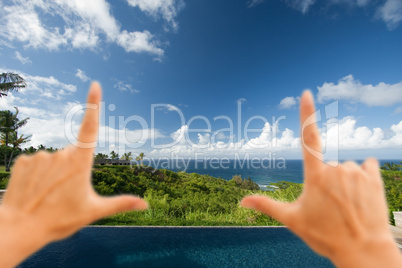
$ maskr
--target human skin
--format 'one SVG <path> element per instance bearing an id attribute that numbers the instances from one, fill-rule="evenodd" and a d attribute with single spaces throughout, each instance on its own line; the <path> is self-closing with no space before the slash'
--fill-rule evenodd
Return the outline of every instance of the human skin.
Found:
<path id="1" fill-rule="evenodd" d="M 0 267 L 14 267 L 27 257 L 47 244 L 70 236 L 84 226 L 106 216 L 120 212 L 132 210 L 143 210 L 148 207 L 147 203 L 138 197 L 127 195 L 112 197 L 102 197 L 95 193 L 90 181 L 93 162 L 93 155 L 98 133 L 99 105 L 101 98 L 101 89 L 99 83 L 92 83 L 88 97 L 88 103 L 91 108 L 86 111 L 78 138 L 77 146 L 71 146 L 55 153 L 40 152 L 31 156 L 22 156 L 18 158 L 14 165 L 9 184 L 3 202 L 0 207 Z"/>
<path id="2" fill-rule="evenodd" d="M 284 224 L 310 246 L 317 253 L 329 258 L 338 267 L 402 267 L 402 257 L 389 229 L 388 223 L 387 208 L 383 184 L 377 159 L 368 159 L 360 166 L 353 162 L 347 162 L 343 164 L 333 163 L 325 164 L 322 159 L 320 137 L 316 122 L 303 128 L 301 132 L 304 162 L 304 189 L 299 199 L 292 203 L 282 203 L 264 196 L 248 196 L 242 200 L 241 205 L 245 207 L 255 209 L 273 217 Z M 302 125 L 308 121 L 315 122 L 314 115 L 315 111 L 314 102 L 311 92 L 305 91 L 300 101 L 300 113 Z"/>

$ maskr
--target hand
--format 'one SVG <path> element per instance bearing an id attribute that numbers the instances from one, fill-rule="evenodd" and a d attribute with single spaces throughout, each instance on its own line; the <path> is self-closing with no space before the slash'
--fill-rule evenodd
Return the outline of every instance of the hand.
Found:
<path id="1" fill-rule="evenodd" d="M 304 159 L 304 190 L 299 199 L 293 203 L 282 203 L 263 196 L 250 196 L 243 199 L 241 204 L 245 207 L 253 208 L 273 217 L 288 226 L 295 234 L 299 236 L 316 252 L 331 259 L 337 266 L 344 267 L 385 267 L 402 267 L 402 260 L 388 227 L 387 209 L 382 181 L 378 163 L 375 159 L 368 159 L 360 166 L 353 162 L 347 162 L 341 165 L 334 162 L 330 165 L 323 163 L 321 151 L 320 136 L 314 117 L 314 102 L 311 94 L 308 90 L 301 98 L 301 123 L 308 122 L 308 126 L 303 129 L 301 134 Z"/>
<path id="2" fill-rule="evenodd" d="M 14 166 L 7 191 L 0 209 L 0 252 L 8 254 L 0 257 L 0 267 L 14 266 L 30 254 L 49 242 L 65 238 L 78 230 L 85 225 L 93 222 L 100 218 L 119 212 L 131 210 L 142 210 L 147 208 L 147 203 L 140 198 L 132 196 L 102 197 L 95 193 L 90 181 L 94 150 L 98 133 L 99 107 L 101 96 L 100 84 L 92 83 L 87 102 L 94 107 L 87 109 L 78 138 L 78 146 L 70 146 L 65 149 L 52 154 L 43 151 L 31 156 L 24 155 L 18 158 Z"/>

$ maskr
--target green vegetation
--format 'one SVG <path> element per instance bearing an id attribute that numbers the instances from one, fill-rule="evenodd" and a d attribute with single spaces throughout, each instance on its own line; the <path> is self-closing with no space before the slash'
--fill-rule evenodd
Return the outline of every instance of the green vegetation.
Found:
<path id="1" fill-rule="evenodd" d="M 277 221 L 263 214 L 239 207 L 239 202 L 245 195 L 256 193 L 268 195 L 284 201 L 293 201 L 299 196 L 302 190 L 302 185 L 293 183 L 281 183 L 287 186 L 274 192 L 266 192 L 259 190 L 259 186 L 249 179 L 243 179 L 239 176 L 234 176 L 232 180 L 228 181 L 206 175 L 190 174 L 183 172 L 178 173 L 167 170 L 154 170 L 149 167 L 134 166 L 132 169 L 124 166 L 95 166 L 93 173 L 93 182 L 95 190 L 102 195 L 112 195 L 130 193 L 143 197 L 150 203 L 150 209 L 143 212 L 133 212 L 123 213 L 103 219 L 94 224 L 101 225 L 166 225 L 188 226 L 195 225 L 199 226 L 246 225 L 281 225 Z"/>
<path id="2" fill-rule="evenodd" d="M 281 225 L 277 221 L 261 213 L 239 207 L 239 201 L 245 196 L 251 194 L 261 194 L 269 196 L 280 201 L 291 202 L 297 199 L 302 192 L 302 184 L 286 182 L 271 183 L 276 187 L 274 191 L 262 191 L 251 179 L 244 179 L 237 175 L 229 181 L 195 173 L 190 174 L 183 172 L 178 173 L 167 170 L 156 170 L 146 166 L 135 166 L 131 168 L 127 166 L 95 166 L 93 170 L 93 184 L 96 191 L 101 195 L 110 196 L 120 194 L 134 194 L 145 198 L 151 206 L 147 211 L 122 213 L 97 221 L 94 225 L 132 225 L 177 226 L 246 226 Z M 393 218 L 392 211 L 402 211 L 402 171 L 385 168 L 381 170 L 384 182 L 386 196 L 390 214 L 390 220 L 393 225 Z M 5 189 L 8 182 L 9 173 L 4 172 L 4 167 L 0 167 L 0 189 Z"/>
<path id="3" fill-rule="evenodd" d="M 394 226 L 394 218 L 392 212 L 395 211 L 402 211 L 402 170 L 388 170 L 382 169 L 381 173 L 383 178 L 389 212 L 390 221 Z"/>

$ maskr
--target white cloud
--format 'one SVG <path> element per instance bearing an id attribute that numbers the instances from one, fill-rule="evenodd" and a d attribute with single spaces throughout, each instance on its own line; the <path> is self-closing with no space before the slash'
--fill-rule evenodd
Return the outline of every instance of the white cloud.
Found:
<path id="1" fill-rule="evenodd" d="M 241 98 L 237 100 L 238 103 L 242 103 L 247 102 L 247 99 L 243 98 Z"/>
<path id="2" fill-rule="evenodd" d="M 296 98 L 292 96 L 291 97 L 287 97 L 281 100 L 280 105 L 279 103 L 279 108 L 282 109 L 290 109 L 294 107 L 294 105 L 295 107 L 298 101 L 298 98 Z"/>
<path id="3" fill-rule="evenodd" d="M 179 24 L 175 21 L 178 11 L 184 7 L 184 2 L 181 0 L 127 0 L 128 4 L 134 7 L 138 7 L 142 11 L 154 17 L 162 16 L 165 21 L 172 25 L 173 29 L 177 29 Z"/>
<path id="4" fill-rule="evenodd" d="M 255 138 L 233 142 L 214 141 L 211 137 L 217 136 L 209 133 L 203 134 L 197 133 L 197 142 L 187 140 L 189 131 L 187 124 L 182 127 L 170 135 L 175 144 L 166 148 L 152 150 L 152 156 L 171 156 L 172 154 L 183 157 L 193 157 L 197 154 L 209 157 L 225 157 L 234 158 L 235 154 L 242 155 L 249 154 L 253 156 L 259 156 L 266 155 L 270 152 L 281 153 L 295 153 L 300 154 L 301 149 L 300 142 L 300 137 L 296 137 L 293 130 L 287 129 L 279 131 L 277 127 L 266 123 L 262 129 L 260 135 Z M 380 128 L 375 128 L 371 129 L 365 126 L 357 126 L 357 120 L 353 117 L 346 117 L 338 121 L 332 118 L 328 125 L 328 130 L 321 129 L 321 138 L 324 150 L 329 153 L 339 150 L 349 152 L 356 150 L 362 150 L 395 149 L 402 148 L 402 121 L 397 124 L 392 125 L 389 130 L 384 130 Z"/>
<path id="5" fill-rule="evenodd" d="M 19 53 L 21 52 L 15 51 L 15 58 L 19 60 L 22 64 L 29 64 L 33 62 L 28 58 L 30 57 L 24 57 Z"/>
<path id="6" fill-rule="evenodd" d="M 378 16 L 386 23 L 389 30 L 393 30 L 394 29 L 401 23 L 402 19 L 402 1 L 400 0 L 387 0 L 384 4 L 383 6 L 379 7 L 378 12 Z"/>
<path id="7" fill-rule="evenodd" d="M 46 77 L 29 75 L 17 70 L 3 69 L 0 68 L 0 73 L 9 72 L 18 73 L 26 80 L 27 84 L 26 88 L 23 88 L 19 91 L 23 96 L 34 95 L 41 98 L 35 98 L 42 102 L 45 102 L 46 98 L 55 99 L 60 99 L 66 95 L 70 95 L 77 90 L 76 86 L 71 84 L 67 84 L 60 81 L 52 76 Z"/>
<path id="8" fill-rule="evenodd" d="M 316 0 L 285 0 L 286 3 L 293 8 L 303 13 L 303 14 L 307 13 L 312 5 L 314 4 Z"/>
<path id="9" fill-rule="evenodd" d="M 80 69 L 77 69 L 77 71 L 75 75 L 75 76 L 81 80 L 81 81 L 86 82 L 90 80 L 91 80 L 86 74 L 85 72 Z"/>
<path id="10" fill-rule="evenodd" d="M 12 70 L 12 72 L 18 73 L 27 80 L 27 88 L 23 89 L 19 92 L 10 92 L 7 97 L 0 98 L 0 105 L 1 109 L 10 110 L 14 110 L 14 106 L 19 107 L 19 118 L 24 118 L 29 117 L 28 123 L 19 130 L 19 134 L 32 135 L 31 141 L 23 146 L 26 147 L 32 146 L 36 147 L 41 144 L 45 145 L 49 147 L 62 148 L 74 141 L 79 129 L 84 112 L 81 104 L 76 101 L 66 101 L 66 95 L 75 92 L 76 88 L 74 85 L 66 84 L 53 77 L 44 77 L 28 75 L 21 72 Z M 158 129 L 130 129 L 125 125 L 109 125 L 101 124 L 99 132 L 99 137 L 98 150 L 106 152 L 110 145 L 115 147 L 119 152 L 123 152 L 134 145 L 137 146 L 142 146 L 150 139 L 156 139 L 165 137 Z M 74 117 L 66 116 L 73 111 Z M 60 95 L 59 90 L 65 91 L 65 94 Z M 6 71 L 0 69 L 0 73 Z M 52 97 L 52 101 L 47 100 Z"/>
<path id="11" fill-rule="evenodd" d="M 134 52 L 138 53 L 143 52 L 147 52 L 161 56 L 164 54 L 164 51 L 158 47 L 158 42 L 154 41 L 154 37 L 149 31 L 139 32 L 128 32 L 124 29 L 117 38 L 117 43 L 123 47 L 127 52 Z"/>
<path id="12" fill-rule="evenodd" d="M 359 81 L 355 79 L 351 74 L 338 81 L 338 84 L 330 83 L 325 83 L 320 87 L 318 87 L 318 101 L 321 102 L 335 100 L 344 100 L 356 103 L 359 102 L 363 103 L 369 106 L 391 106 L 402 102 L 402 82 L 393 85 L 382 82 L 376 85 L 364 85 Z"/>
<path id="13" fill-rule="evenodd" d="M 247 3 L 247 5 L 249 8 L 254 7 L 258 5 L 263 3 L 265 0 L 249 0 Z"/>
<path id="14" fill-rule="evenodd" d="M 12 42 L 17 41 L 23 43 L 26 47 L 41 48 L 46 48 L 50 50 L 57 50 L 63 47 L 81 49 L 94 49 L 98 48 L 100 42 L 116 43 L 121 46 L 128 52 L 133 52 L 140 53 L 145 52 L 162 56 L 163 52 L 155 38 L 149 31 L 137 31 L 129 32 L 125 30 L 121 30 L 119 24 L 110 12 L 110 5 L 104 0 L 93 0 L 89 1 L 73 0 L 59 0 L 55 1 L 47 0 L 37 0 L 35 1 L 16 1 L 11 4 L 6 5 L 2 4 L 0 11 L 0 37 L 5 41 Z M 63 24 L 50 24 L 57 19 Z"/>
<path id="15" fill-rule="evenodd" d="M 115 88 L 123 92 L 127 91 L 131 93 L 140 93 L 140 90 L 133 88 L 134 87 L 130 84 L 126 83 L 122 81 L 116 81 L 118 82 L 114 85 L 114 89 Z"/>

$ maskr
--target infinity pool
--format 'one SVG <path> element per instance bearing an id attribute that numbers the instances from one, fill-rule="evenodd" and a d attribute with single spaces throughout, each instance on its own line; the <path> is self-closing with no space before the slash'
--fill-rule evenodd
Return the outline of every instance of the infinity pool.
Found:
<path id="1" fill-rule="evenodd" d="M 62 267 L 161 267 L 296 267 L 334 267 L 328 260 L 317 255 L 286 228 L 195 228 L 113 227 L 86 227 L 69 239 L 51 244 L 24 262 L 18 267 L 49 267 L 53 268 Z"/>

